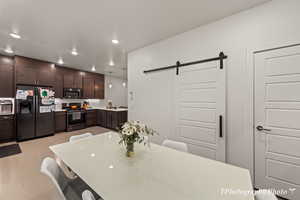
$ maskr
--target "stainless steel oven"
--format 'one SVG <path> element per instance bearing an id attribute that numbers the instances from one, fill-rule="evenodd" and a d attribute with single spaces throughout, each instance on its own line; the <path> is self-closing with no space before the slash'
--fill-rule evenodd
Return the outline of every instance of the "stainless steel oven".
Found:
<path id="1" fill-rule="evenodd" d="M 14 113 L 14 99 L 12 98 L 0 98 L 0 115 L 13 115 Z"/>
<path id="2" fill-rule="evenodd" d="M 73 99 L 81 99 L 82 97 L 82 89 L 78 88 L 64 88 L 63 94 L 64 98 Z"/>
<path id="3" fill-rule="evenodd" d="M 81 108 L 81 103 L 69 103 L 69 105 L 67 106 L 65 105 L 64 104 L 63 109 L 67 109 L 67 131 L 71 131 L 78 130 L 82 129 L 86 127 L 86 110 Z"/>

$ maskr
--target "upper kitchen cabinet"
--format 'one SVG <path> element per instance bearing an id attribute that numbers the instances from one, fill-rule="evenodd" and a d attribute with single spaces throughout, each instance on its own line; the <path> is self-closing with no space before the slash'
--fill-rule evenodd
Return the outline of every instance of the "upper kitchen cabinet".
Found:
<path id="1" fill-rule="evenodd" d="M 13 79 L 14 75 L 14 62 L 12 57 L 2 56 L 0 54 L 0 97 L 13 97 L 14 95 L 14 83 Z"/>
<path id="2" fill-rule="evenodd" d="M 16 84 L 24 84 L 35 85 L 50 86 L 54 86 L 55 84 L 55 65 L 51 63 L 33 59 L 17 56 L 16 55 L 15 60 L 16 80 Z"/>
<path id="3" fill-rule="evenodd" d="M 56 66 L 55 84 L 54 87 L 55 93 L 55 97 L 58 98 L 63 98 L 63 94 L 64 80 L 64 69 L 61 67 Z"/>
<path id="4" fill-rule="evenodd" d="M 100 74 L 96 76 L 95 81 L 95 99 L 104 99 L 105 88 L 104 85 L 104 75 Z"/>
<path id="5" fill-rule="evenodd" d="M 64 73 L 64 88 L 82 88 L 83 86 L 83 77 L 84 73 L 80 71 L 76 70 L 72 70 L 72 69 L 65 68 Z"/>
<path id="6" fill-rule="evenodd" d="M 75 70 L 77 71 L 74 71 L 74 88 L 83 88 L 83 80 L 84 72 L 79 71 Z"/>
<path id="7" fill-rule="evenodd" d="M 104 75 L 102 74 L 90 73 L 86 72 L 83 78 L 83 96 L 84 98 L 93 99 L 104 99 L 104 83 Z"/>
<path id="8" fill-rule="evenodd" d="M 89 76 L 85 76 L 83 79 L 83 98 L 92 99 L 95 97 L 95 91 L 94 89 L 95 85 L 95 81 L 94 77 Z"/>
<path id="9" fill-rule="evenodd" d="M 74 71 L 70 69 L 65 69 L 63 73 L 64 73 L 63 78 L 64 76 L 64 82 L 63 87 L 66 88 L 74 88 Z"/>

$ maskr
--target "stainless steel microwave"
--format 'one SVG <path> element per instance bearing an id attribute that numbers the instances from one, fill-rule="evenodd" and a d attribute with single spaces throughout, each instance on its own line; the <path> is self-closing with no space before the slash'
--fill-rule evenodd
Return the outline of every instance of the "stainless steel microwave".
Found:
<path id="1" fill-rule="evenodd" d="M 73 99 L 81 99 L 82 97 L 82 89 L 78 88 L 64 88 L 63 95 L 64 98 Z"/>

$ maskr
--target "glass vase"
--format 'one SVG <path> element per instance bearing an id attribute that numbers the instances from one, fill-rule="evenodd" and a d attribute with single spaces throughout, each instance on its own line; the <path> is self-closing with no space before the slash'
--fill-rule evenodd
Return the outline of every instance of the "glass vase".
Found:
<path id="1" fill-rule="evenodd" d="M 126 150 L 126 156 L 128 157 L 132 157 L 134 154 L 134 143 L 127 143 L 126 148 L 127 152 Z"/>

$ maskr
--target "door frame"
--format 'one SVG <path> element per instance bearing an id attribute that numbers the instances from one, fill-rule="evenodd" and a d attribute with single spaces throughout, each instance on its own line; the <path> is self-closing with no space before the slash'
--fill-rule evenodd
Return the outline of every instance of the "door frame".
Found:
<path id="1" fill-rule="evenodd" d="M 255 175 L 254 177 L 255 171 L 255 123 L 254 125 L 255 119 L 255 85 L 255 54 L 275 50 L 292 47 L 296 46 L 300 46 L 300 43 L 296 43 L 298 42 L 292 44 L 290 43 L 280 46 L 264 48 L 263 47 L 247 49 L 247 47 L 245 52 L 246 56 L 246 71 L 248 83 L 247 82 L 248 94 L 248 96 L 247 100 L 249 101 L 244 104 L 249 106 L 244 110 L 246 111 L 244 117 L 244 130 L 246 135 L 249 135 L 251 144 L 250 155 L 251 155 L 250 160 L 250 165 L 251 169 L 249 169 L 252 180 L 252 183 L 254 187 L 255 179 Z M 245 123 L 245 122 L 249 122 L 250 123 Z"/>

